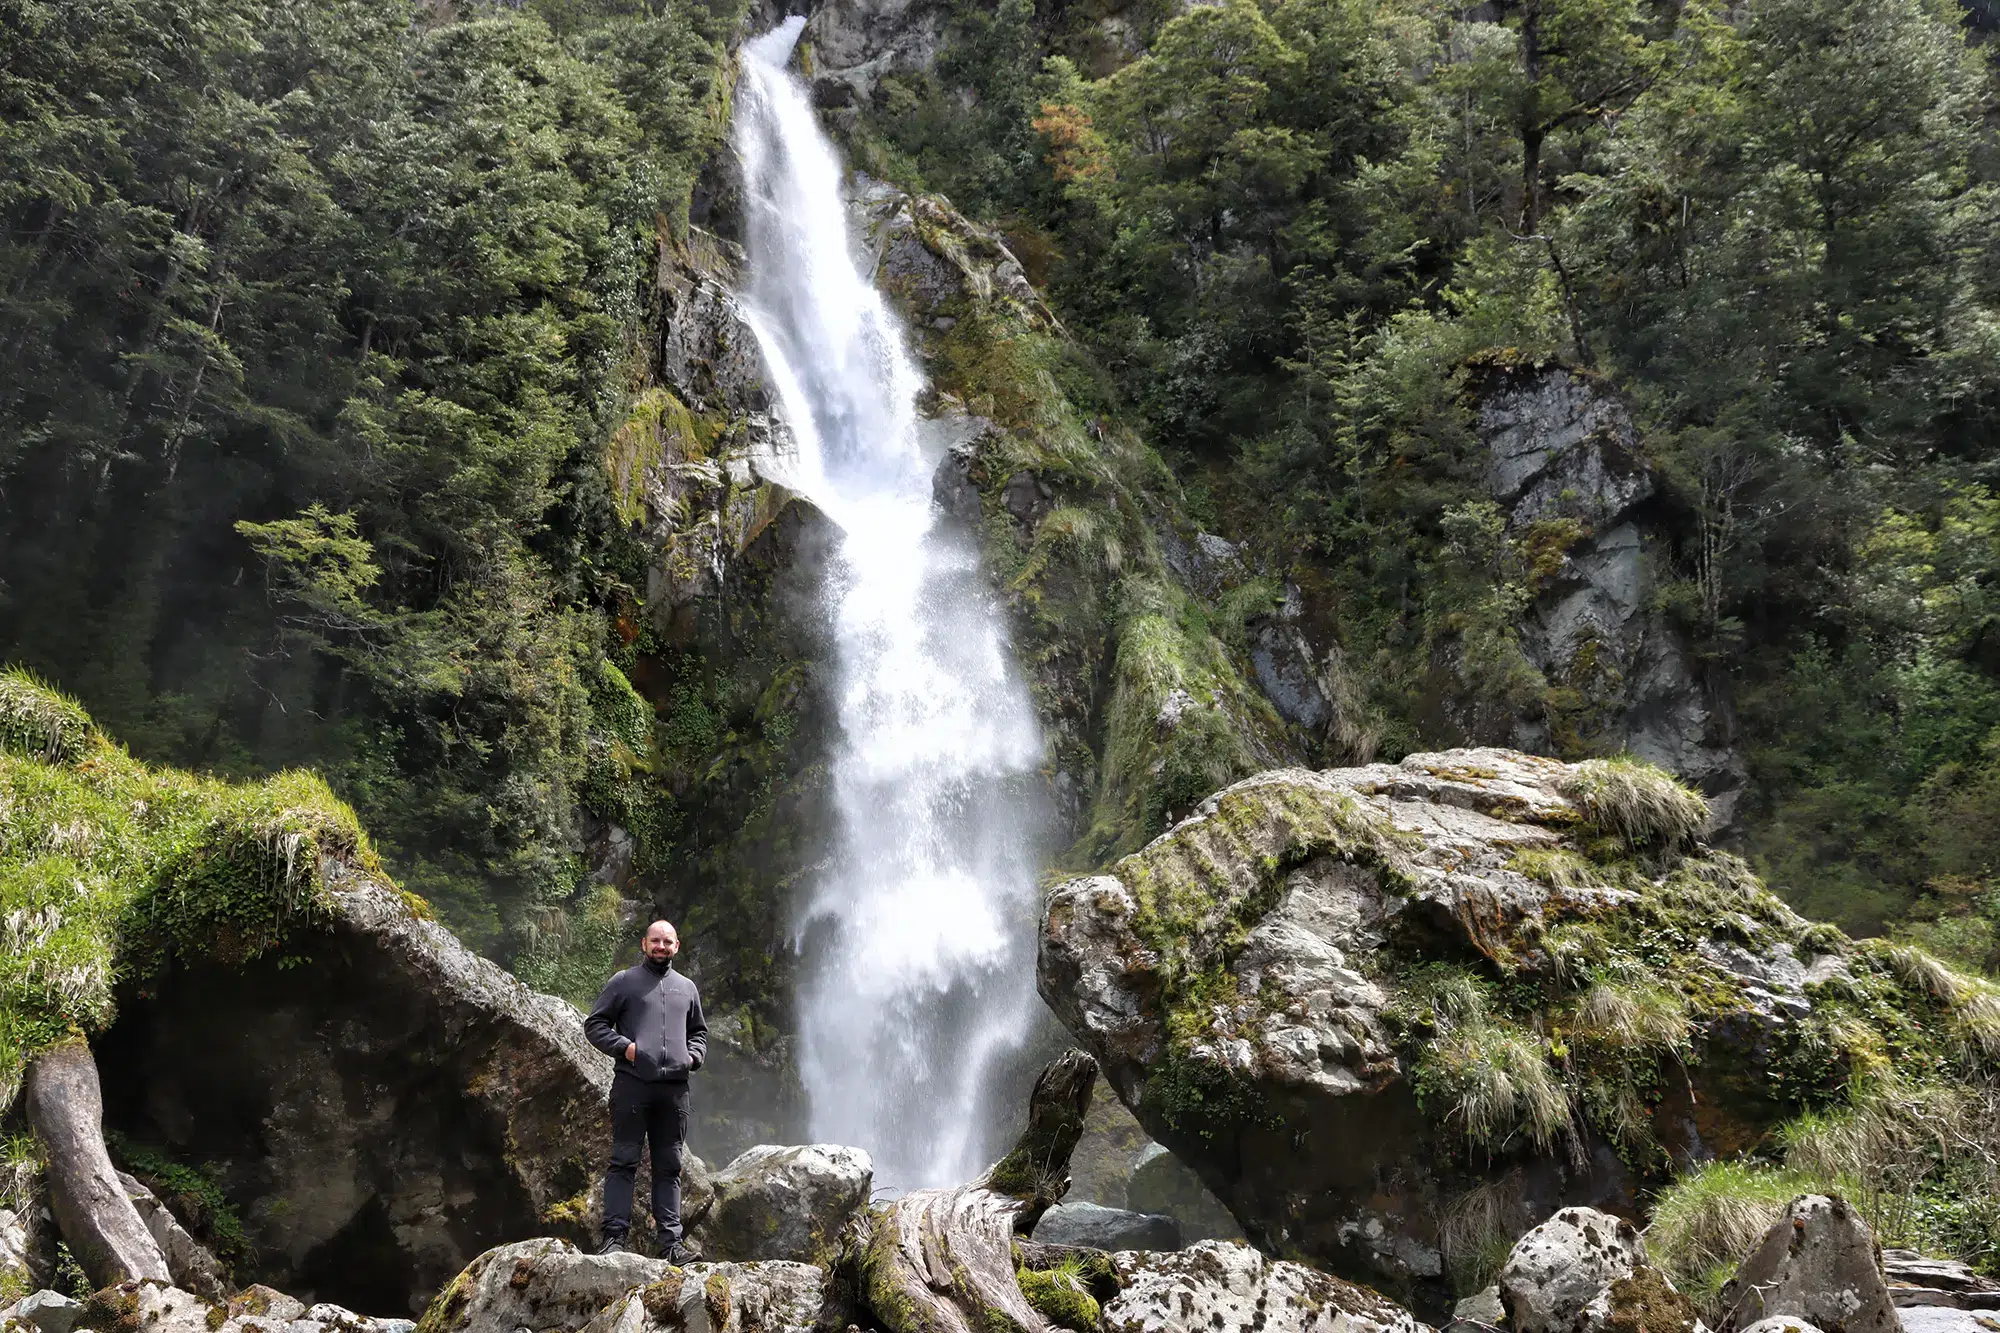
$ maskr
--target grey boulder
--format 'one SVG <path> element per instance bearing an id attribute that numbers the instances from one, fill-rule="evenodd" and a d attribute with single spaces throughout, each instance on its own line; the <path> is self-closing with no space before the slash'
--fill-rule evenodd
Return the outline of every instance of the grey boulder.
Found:
<path id="1" fill-rule="evenodd" d="M 672 1270 L 665 1261 L 626 1252 L 608 1255 L 586 1254 L 564 1240 L 540 1238 L 494 1248 L 478 1256 L 441 1292 L 421 1322 L 426 1333 L 513 1333 L 524 1328 L 532 1333 L 574 1333 L 623 1294 L 657 1280 Z"/>
<path id="2" fill-rule="evenodd" d="M 1570 1333 L 1579 1328 L 1584 1311 L 1608 1285 L 1631 1274 L 1645 1259 L 1644 1245 L 1632 1223 L 1587 1207 L 1565 1208 L 1523 1236 L 1512 1251 L 1499 1277 L 1500 1295 L 1512 1333 Z"/>
<path id="3" fill-rule="evenodd" d="M 2000 1317 L 1986 1311 L 1939 1306 L 1899 1308 L 1902 1333 L 1996 1333 L 2000 1328 Z M 1766 1320 L 1765 1325 L 1774 1325 L 1781 1321 Z M 1766 1329 L 1764 1333 L 1775 1333 L 1775 1329 Z"/>
<path id="4" fill-rule="evenodd" d="M 748 1263 L 702 1263 L 665 1271 L 656 1281 L 624 1294 L 589 1323 L 584 1333 L 809 1333 L 818 1321 L 826 1293 L 827 1273 L 817 1266 L 787 1261 Z"/>
<path id="5" fill-rule="evenodd" d="M 1837 1196 L 1806 1195 L 1795 1199 L 1721 1293 L 1728 1313 L 1723 1322 L 1724 1333 L 1738 1333 L 1774 1316 L 1809 1321 L 1825 1333 L 1897 1333 L 1900 1327 L 1883 1274 L 1880 1249 L 1870 1227 L 1853 1208 Z"/>
<path id="6" fill-rule="evenodd" d="M 838 1252 L 840 1234 L 850 1219 L 868 1206 L 872 1187 L 872 1160 L 864 1150 L 836 1145 L 758 1146 L 751 1148 L 711 1175 L 714 1200 L 697 1232 L 698 1241 L 716 1258 L 739 1261 L 783 1260 L 828 1266 Z"/>
<path id="7" fill-rule="evenodd" d="M 1632 1272 L 1609 1283 L 1582 1311 L 1576 1324 L 1582 1333 L 1708 1333 L 1697 1316 L 1694 1304 L 1677 1290 L 1663 1272 L 1641 1262 Z"/>
<path id="8" fill-rule="evenodd" d="M 70 1297 L 52 1290 L 42 1290 L 27 1296 L 5 1311 L 0 1311 L 0 1328 L 17 1319 L 42 1333 L 70 1333 L 77 1323 L 83 1311 L 81 1303 Z"/>
<path id="9" fill-rule="evenodd" d="M 1250 1247 L 1205 1240 L 1176 1253 L 1122 1252 L 1111 1258 L 1122 1291 L 1102 1310 L 1102 1333 L 1308 1333 L 1428 1333 L 1428 1329 L 1405 1310 L 1370 1290 L 1292 1262 L 1273 1260 Z"/>
<path id="10" fill-rule="evenodd" d="M 215 1255 L 183 1227 L 167 1206 L 143 1183 L 128 1173 L 121 1171 L 117 1173 L 118 1181 L 165 1258 L 174 1284 L 211 1300 L 221 1299 L 225 1290 L 225 1273 Z"/>
<path id="11" fill-rule="evenodd" d="M 151 1333 L 410 1333 L 407 1320 L 383 1320 L 364 1316 L 336 1305 L 320 1304 L 295 1314 L 287 1309 L 282 1315 L 238 1313 L 234 1308 L 177 1287 L 150 1281 L 128 1281 L 95 1292 L 81 1307 L 79 1323 L 87 1328 L 136 1328 Z"/>
<path id="12" fill-rule="evenodd" d="M 1173 1217 L 1111 1208 L 1087 1202 L 1058 1204 L 1043 1215 L 1034 1228 L 1033 1238 L 1040 1243 L 1105 1250 L 1171 1251 L 1180 1249 L 1183 1242 L 1179 1224 Z"/>

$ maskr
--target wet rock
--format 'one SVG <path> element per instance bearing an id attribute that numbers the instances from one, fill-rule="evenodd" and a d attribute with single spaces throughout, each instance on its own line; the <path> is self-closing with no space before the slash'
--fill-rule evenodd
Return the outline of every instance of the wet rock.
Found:
<path id="1" fill-rule="evenodd" d="M 71 1297 L 52 1290 L 34 1292 L 0 1314 L 0 1328 L 4 1328 L 13 1320 L 19 1320 L 41 1333 L 71 1333 L 83 1311 L 82 1304 Z"/>
<path id="2" fill-rule="evenodd" d="M 1870 1227 L 1854 1209 L 1839 1197 L 1809 1195 L 1796 1198 L 1723 1290 L 1722 1300 L 1728 1310 L 1722 1333 L 1736 1333 L 1772 1316 L 1810 1321 L 1826 1333 L 1896 1333 L 1900 1325 L 1883 1275 L 1880 1251 Z"/>
<path id="3" fill-rule="evenodd" d="M 872 1187 L 872 1162 L 866 1151 L 837 1145 L 761 1146 L 753 1147 L 713 1174 L 715 1202 L 697 1233 L 698 1239 L 715 1257 L 737 1261 L 783 1260 L 830 1265 L 837 1253 L 840 1233 L 851 1218 L 868 1206 Z"/>
<path id="4" fill-rule="evenodd" d="M 801 1263 L 772 1261 L 755 1263 L 702 1263 L 667 1270 L 652 1282 L 617 1299 L 586 1326 L 587 1333 L 807 1333 L 820 1323 L 827 1303 L 828 1277 L 824 1269 Z M 844 1325 L 838 1319 L 826 1321 L 836 1328 Z"/>
<path id="5" fill-rule="evenodd" d="M 539 1238 L 494 1248 L 477 1257 L 441 1291 L 422 1321 L 423 1333 L 514 1333 L 522 1328 L 537 1333 L 559 1330 L 569 1333 L 581 1328 L 626 1292 L 655 1281 L 672 1270 L 665 1261 L 627 1252 L 608 1255 L 588 1254 L 563 1240 Z"/>
<path id="6" fill-rule="evenodd" d="M 948 332 L 958 317 L 976 309 L 996 318 L 1017 319 L 1030 328 L 1057 329 L 1059 324 L 1000 233 L 968 220 L 941 196 L 910 193 L 865 176 L 857 176 L 852 205 L 874 257 L 874 278 L 879 286 L 896 298 L 910 322 L 919 328 Z M 953 321 L 939 329 L 940 320 Z"/>
<path id="7" fill-rule="evenodd" d="M 211 1300 L 220 1299 L 224 1293 L 226 1273 L 213 1253 L 186 1230 L 165 1204 L 146 1186 L 128 1173 L 120 1171 L 118 1180 L 166 1259 L 174 1284 Z"/>
<path id="8" fill-rule="evenodd" d="M 296 967 L 271 958 L 240 967 L 176 962 L 148 983 L 147 993 L 121 996 L 118 1022 L 98 1043 L 99 1059 L 122 1074 L 106 1087 L 106 1125 L 185 1159 L 215 1163 L 226 1194 L 251 1201 L 243 1218 L 256 1266 L 245 1274 L 313 1301 L 326 1299 L 387 1313 L 412 1313 L 486 1244 L 586 1215 L 608 1133 L 605 1105 L 610 1063 L 583 1040 L 579 1012 L 559 999 L 537 994 L 414 910 L 402 894 L 353 867 L 329 865 L 332 912 L 319 931 L 298 934 Z"/>
<path id="9" fill-rule="evenodd" d="M 1113 1251 L 1126 1250 L 1171 1251 L 1182 1247 L 1181 1226 L 1170 1216 L 1142 1213 L 1084 1202 L 1059 1204 L 1047 1211 L 1037 1223 L 1033 1235 L 1039 1243 Z"/>
<path id="10" fill-rule="evenodd" d="M 1103 1333 L 1181 1333 L 1195 1328 L 1210 1333 L 1418 1333 L 1426 1328 L 1409 1313 L 1374 1292 L 1295 1263 L 1272 1260 L 1252 1248 L 1208 1240 L 1172 1254 L 1125 1252 L 1112 1256 L 1121 1292 L 1102 1309 Z"/>
<path id="11" fill-rule="evenodd" d="M 1512 1333 L 1568 1333 L 1580 1327 L 1584 1310 L 1609 1284 L 1630 1276 L 1645 1259 L 1644 1245 L 1632 1223 L 1587 1207 L 1565 1208 L 1518 1241 L 1499 1277 L 1500 1294 Z"/>

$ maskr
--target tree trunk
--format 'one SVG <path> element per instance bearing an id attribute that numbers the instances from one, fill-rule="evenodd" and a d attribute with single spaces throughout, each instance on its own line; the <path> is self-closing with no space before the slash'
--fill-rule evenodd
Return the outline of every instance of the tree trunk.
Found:
<path id="1" fill-rule="evenodd" d="M 26 1113 L 47 1157 L 50 1201 L 60 1232 L 93 1285 L 99 1288 L 132 1279 L 172 1280 L 167 1260 L 126 1193 L 109 1158 L 102 1131 L 102 1096 L 97 1070 L 88 1044 L 78 1038 L 45 1051 L 31 1065 L 26 1080 Z"/>
<path id="2" fill-rule="evenodd" d="M 954 1189 L 916 1191 L 895 1201 L 875 1219 L 861 1263 L 862 1291 L 869 1306 L 890 1333 L 1043 1333 L 1051 1326 L 1027 1303 L 1016 1278 L 1012 1241 L 1069 1189 L 1068 1162 L 1080 1136 L 1098 1070 L 1094 1058 L 1072 1049 L 1043 1070 L 1032 1093 L 1028 1126 L 1011 1152 L 977 1181 Z"/>

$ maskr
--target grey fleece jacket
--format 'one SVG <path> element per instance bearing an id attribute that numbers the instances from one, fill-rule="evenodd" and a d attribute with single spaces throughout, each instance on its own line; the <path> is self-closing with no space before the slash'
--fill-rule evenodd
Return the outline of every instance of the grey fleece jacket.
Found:
<path id="1" fill-rule="evenodd" d="M 584 1023 L 584 1035 L 595 1047 L 613 1057 L 617 1074 L 651 1082 L 686 1082 L 690 1071 L 700 1068 L 705 1058 L 707 1029 L 696 985 L 666 964 L 660 966 L 648 960 L 618 973 L 609 980 Z M 634 1060 L 623 1058 L 629 1044 L 638 1047 Z"/>

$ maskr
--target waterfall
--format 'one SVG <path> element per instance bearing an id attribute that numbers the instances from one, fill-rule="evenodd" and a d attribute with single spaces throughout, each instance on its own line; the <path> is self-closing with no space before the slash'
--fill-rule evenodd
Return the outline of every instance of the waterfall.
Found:
<path id="1" fill-rule="evenodd" d="M 861 1145 L 875 1157 L 878 1183 L 897 1190 L 962 1182 L 983 1165 L 997 1131 L 983 1085 L 996 1060 L 1024 1038 L 1033 1012 L 1040 733 L 970 535 L 935 521 L 930 485 L 938 450 L 927 446 L 914 403 L 924 384 L 898 325 L 855 254 L 836 153 L 820 129 L 806 89 L 785 67 L 805 20 L 796 17 L 744 46 L 733 133 L 744 171 L 749 278 L 743 302 L 799 450 L 779 464 L 780 478 L 830 517 L 841 532 L 824 591 L 833 636 L 840 734 L 829 763 L 838 830 L 801 922 L 800 1060 L 815 1140 Z"/>

